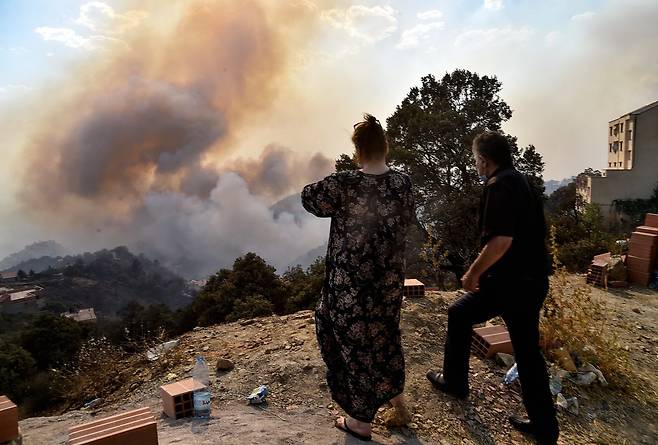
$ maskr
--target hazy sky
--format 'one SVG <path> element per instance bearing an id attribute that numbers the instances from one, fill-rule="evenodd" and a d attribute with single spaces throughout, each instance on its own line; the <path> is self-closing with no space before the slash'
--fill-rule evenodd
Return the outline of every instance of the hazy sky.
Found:
<path id="1" fill-rule="evenodd" d="M 269 15 L 263 19 L 287 45 L 285 66 L 275 69 L 280 79 L 270 85 L 262 100 L 231 127 L 230 147 L 211 160 L 217 166 L 247 158 L 257 158 L 266 146 L 274 144 L 308 156 L 319 152 L 330 158 L 351 150 L 349 138 L 352 125 L 366 110 L 385 120 L 422 76 L 430 73 L 440 76 L 459 67 L 498 77 L 503 83 L 502 97 L 514 110 L 513 118 L 503 127 L 524 145 L 533 143 L 546 161 L 545 179 L 562 179 L 590 167 L 603 168 L 606 161 L 607 121 L 658 99 L 658 59 L 654 50 L 658 37 L 658 1 L 652 0 L 483 0 L 435 1 L 423 0 L 388 1 L 276 0 L 248 1 L 234 0 L 233 4 L 261 3 L 268 12 L 286 2 L 304 9 L 305 30 L 284 15 Z M 34 145 L 33 136 L 27 129 L 44 104 L 53 108 L 54 99 L 63 89 L 87 88 L 94 80 L 79 84 L 82 70 L 103 64 L 122 46 L 142 57 L 136 47 L 141 29 L 168 21 L 177 13 L 172 5 L 188 5 L 195 2 L 161 2 L 153 0 L 113 0 L 97 1 L 61 0 L 0 0 L 0 142 L 4 160 L 0 165 L 0 216 L 15 204 L 17 191 L 26 184 L 15 179 L 27 145 Z M 258 98 L 258 84 L 249 84 L 248 101 L 242 96 L 238 99 L 251 105 Z M 43 155 L 47 157 L 50 149 L 41 129 Z M 200 1 L 210 8 L 231 0 Z M 12 243 L 0 235 L 0 251 Z M 275 56 L 281 47 L 267 53 Z M 218 74 L 208 70 L 209 79 Z M 25 219 L 23 230 L 32 222 Z"/>

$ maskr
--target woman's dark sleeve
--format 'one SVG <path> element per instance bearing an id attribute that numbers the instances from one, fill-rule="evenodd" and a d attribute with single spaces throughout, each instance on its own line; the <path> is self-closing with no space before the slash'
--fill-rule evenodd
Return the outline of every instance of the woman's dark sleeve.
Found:
<path id="1" fill-rule="evenodd" d="M 341 204 L 341 186 L 337 174 L 332 174 L 321 181 L 305 186 L 301 194 L 302 203 L 304 208 L 309 212 L 319 217 L 331 217 L 335 215 Z"/>
<path id="2" fill-rule="evenodd" d="M 415 201 L 413 189 L 413 185 L 410 177 L 407 176 L 406 180 L 407 184 L 406 188 L 406 192 L 404 196 L 404 203 L 403 207 L 405 212 L 404 216 L 408 224 L 414 224 L 417 222 L 415 220 L 416 216 Z"/>

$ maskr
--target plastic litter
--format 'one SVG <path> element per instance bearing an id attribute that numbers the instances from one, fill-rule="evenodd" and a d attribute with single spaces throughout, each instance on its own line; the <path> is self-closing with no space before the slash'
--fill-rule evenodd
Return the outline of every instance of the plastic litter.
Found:
<path id="1" fill-rule="evenodd" d="M 549 385 L 552 395 L 554 396 L 558 394 L 562 391 L 563 386 L 562 382 L 565 377 L 569 376 L 569 372 L 565 370 L 561 369 L 557 369 L 553 368 L 550 376 Z"/>
<path id="2" fill-rule="evenodd" d="M 149 361 L 154 361 L 158 359 L 162 355 L 166 352 L 170 350 L 178 344 L 179 340 L 171 340 L 160 344 L 154 347 L 147 350 L 146 356 Z"/>
<path id="3" fill-rule="evenodd" d="M 517 364 L 515 363 L 507 372 L 502 382 L 508 385 L 512 384 L 518 377 L 518 373 Z"/>
<path id="4" fill-rule="evenodd" d="M 578 401 L 576 397 L 572 397 L 568 399 L 564 397 L 560 392 L 557 396 L 557 405 L 561 408 L 572 414 L 577 415 L 579 414 L 579 406 Z"/>
<path id="5" fill-rule="evenodd" d="M 603 386 L 607 386 L 608 383 L 604 376 L 602 372 L 593 365 L 589 363 L 585 363 L 584 365 L 579 368 L 578 373 L 576 378 L 576 382 L 578 385 L 587 386 L 592 384 L 597 381 Z"/>
<path id="6" fill-rule="evenodd" d="M 248 404 L 260 404 L 264 402 L 268 394 L 268 386 L 262 385 L 253 390 L 251 394 L 247 398 Z"/>
<path id="7" fill-rule="evenodd" d="M 84 408 L 87 409 L 93 408 L 99 404 L 103 400 L 100 398 L 96 398 L 84 404 Z"/>
<path id="8" fill-rule="evenodd" d="M 196 417 L 206 419 L 210 417 L 211 409 L 211 394 L 209 386 L 209 370 L 206 362 L 203 356 L 197 356 L 195 366 L 192 371 L 192 377 L 198 382 L 204 385 L 204 388 L 194 392 L 193 397 L 194 411 Z"/>

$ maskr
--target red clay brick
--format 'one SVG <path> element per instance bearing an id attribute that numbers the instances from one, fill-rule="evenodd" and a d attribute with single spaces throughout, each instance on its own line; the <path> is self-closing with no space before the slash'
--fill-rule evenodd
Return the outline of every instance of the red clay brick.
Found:
<path id="1" fill-rule="evenodd" d="M 512 354 L 513 350 L 509 334 L 505 326 L 486 326 L 488 327 L 477 328 L 473 329 L 472 350 L 478 355 L 484 357 L 489 358 L 499 352 L 502 352 Z"/>
<path id="2" fill-rule="evenodd" d="M 403 295 L 408 298 L 420 298 L 424 297 L 425 293 L 425 287 L 423 283 L 416 279 L 405 279 L 404 286 Z"/>
<path id="3" fill-rule="evenodd" d="M 158 445 L 157 425 L 153 415 L 148 407 L 144 407 L 104 418 L 81 425 L 69 428 L 69 445 Z"/>
<path id="4" fill-rule="evenodd" d="M 3 395 L 0 395 L 0 443 L 8 442 L 19 438 L 18 419 L 18 410 L 16 405 L 7 397 Z"/>
<path id="5" fill-rule="evenodd" d="M 652 274 L 644 272 L 636 271 L 632 269 L 627 270 L 628 281 L 631 283 L 638 284 L 643 286 L 647 286 L 651 282 Z"/>
<path id="6" fill-rule="evenodd" d="M 647 213 L 645 217 L 645 226 L 647 226 L 658 227 L 658 214 L 648 213 Z"/>
<path id="7" fill-rule="evenodd" d="M 645 258 L 628 255 L 626 261 L 628 268 L 638 272 L 647 273 L 653 272 L 654 268 L 654 258 Z"/>
<path id="8" fill-rule="evenodd" d="M 651 234 L 658 235 L 658 227 L 646 226 L 647 225 L 643 226 L 638 226 L 635 230 L 638 232 L 646 233 Z"/>
<path id="9" fill-rule="evenodd" d="M 631 241 L 629 245 L 628 255 L 639 257 L 644 257 L 646 258 L 651 257 L 655 257 L 658 250 L 655 246 L 646 245 Z"/>
<path id="10" fill-rule="evenodd" d="M 204 388 L 204 385 L 191 378 L 166 385 L 160 386 L 160 393 L 163 404 L 163 410 L 167 416 L 176 419 L 193 416 L 194 415 L 193 400 L 193 392 Z"/>
<path id="11" fill-rule="evenodd" d="M 658 235 L 646 233 L 636 231 L 631 234 L 631 243 L 634 243 L 642 245 L 655 247 L 658 243 Z"/>

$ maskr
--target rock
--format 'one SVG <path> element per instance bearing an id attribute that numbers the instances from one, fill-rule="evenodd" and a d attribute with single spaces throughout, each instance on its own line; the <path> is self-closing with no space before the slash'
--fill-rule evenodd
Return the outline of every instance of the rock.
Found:
<path id="1" fill-rule="evenodd" d="M 209 346 L 204 346 L 202 349 L 203 352 L 206 352 L 210 349 Z"/>
<path id="2" fill-rule="evenodd" d="M 515 359 L 513 355 L 508 354 L 504 353 L 497 353 L 496 356 L 496 362 L 505 367 L 508 369 L 512 367 L 515 363 Z"/>
<path id="3" fill-rule="evenodd" d="M 235 366 L 233 362 L 227 359 L 223 358 L 219 358 L 217 361 L 216 368 L 217 371 L 228 371 L 233 370 Z"/>
<path id="4" fill-rule="evenodd" d="M 165 379 L 169 381 L 172 380 L 176 379 L 178 376 L 177 374 L 172 372 L 173 373 L 168 373 L 165 378 Z"/>
<path id="5" fill-rule="evenodd" d="M 642 313 L 640 309 L 638 308 L 633 308 L 632 311 L 638 314 L 641 314 Z"/>

